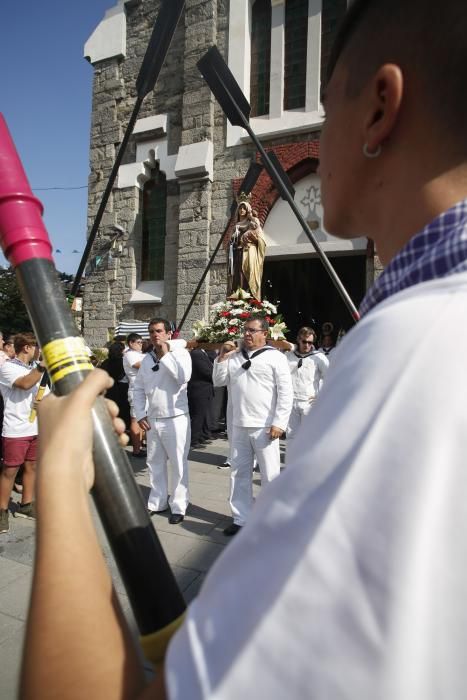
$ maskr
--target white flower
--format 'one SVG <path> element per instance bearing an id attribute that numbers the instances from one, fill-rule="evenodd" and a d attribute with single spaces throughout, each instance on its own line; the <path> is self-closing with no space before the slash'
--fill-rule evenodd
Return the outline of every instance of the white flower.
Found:
<path id="1" fill-rule="evenodd" d="M 228 323 L 231 326 L 238 326 L 240 324 L 240 320 L 236 318 L 232 318 L 234 319 L 230 319 Z"/>
<path id="2" fill-rule="evenodd" d="M 253 296 L 251 294 L 240 288 L 238 289 L 228 299 L 241 300 L 249 299 Z"/>
<path id="3" fill-rule="evenodd" d="M 274 340 L 281 340 L 285 338 L 284 333 L 285 328 L 286 330 L 286 325 L 284 322 L 280 322 L 270 327 L 270 337 Z"/>
<path id="4" fill-rule="evenodd" d="M 198 320 L 193 323 L 192 329 L 195 338 L 198 338 L 204 334 L 209 327 L 205 320 L 204 319 L 202 320 Z"/>
<path id="5" fill-rule="evenodd" d="M 267 301 L 264 301 L 263 304 L 263 308 L 270 313 L 275 314 L 277 314 L 277 307 L 271 303 Z"/>

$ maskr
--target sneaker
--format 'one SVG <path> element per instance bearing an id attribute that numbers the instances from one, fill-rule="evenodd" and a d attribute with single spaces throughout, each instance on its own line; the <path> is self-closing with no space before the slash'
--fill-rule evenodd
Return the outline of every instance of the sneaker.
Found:
<path id="1" fill-rule="evenodd" d="M 0 533 L 5 533 L 9 531 L 9 514 L 8 510 L 6 510 L 0 509 Z"/>
<path id="2" fill-rule="evenodd" d="M 17 508 L 16 512 L 14 513 L 14 517 L 20 517 L 28 519 L 36 519 L 35 506 L 34 502 L 26 504 L 20 504 Z"/>
<path id="3" fill-rule="evenodd" d="M 221 469 L 227 469 L 231 467 L 231 462 L 228 460 L 227 460 L 216 468 Z"/>

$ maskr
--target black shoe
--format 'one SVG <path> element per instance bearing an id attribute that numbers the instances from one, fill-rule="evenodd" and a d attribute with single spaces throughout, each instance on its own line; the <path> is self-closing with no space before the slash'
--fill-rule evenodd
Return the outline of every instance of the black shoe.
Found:
<path id="1" fill-rule="evenodd" d="M 176 513 L 172 513 L 169 518 L 169 524 L 177 524 L 181 523 L 184 519 L 184 515 L 182 514 Z"/>
<path id="2" fill-rule="evenodd" d="M 199 441 L 191 444 L 190 447 L 192 449 L 200 449 L 204 447 L 204 443 L 203 443 L 200 441 Z"/>
<path id="3" fill-rule="evenodd" d="M 131 456 L 135 458 L 146 458 L 147 454 L 146 451 L 141 450 L 140 452 L 136 453 L 131 453 Z"/>
<path id="4" fill-rule="evenodd" d="M 217 468 L 222 470 L 231 468 L 231 462 L 227 459 L 225 462 L 217 466 Z"/>
<path id="5" fill-rule="evenodd" d="M 227 536 L 232 536 L 236 534 L 243 527 L 233 523 L 227 527 L 223 530 L 223 534 Z"/>

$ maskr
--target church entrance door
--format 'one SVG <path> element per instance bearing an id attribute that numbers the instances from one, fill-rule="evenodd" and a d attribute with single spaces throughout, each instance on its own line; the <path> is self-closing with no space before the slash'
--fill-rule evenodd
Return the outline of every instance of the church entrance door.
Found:
<path id="1" fill-rule="evenodd" d="M 332 321 L 336 334 L 341 328 L 347 330 L 354 326 L 350 314 L 320 260 L 316 258 L 294 258 L 283 260 L 275 260 L 271 257 L 265 259 L 263 277 L 262 291 L 263 297 L 274 303 L 279 300 L 279 309 L 289 329 L 288 340 L 294 340 L 298 329 L 305 325 L 311 325 L 319 332 L 323 323 L 327 321 Z M 353 302 L 358 307 L 366 291 L 366 255 L 329 256 L 332 264 Z"/>

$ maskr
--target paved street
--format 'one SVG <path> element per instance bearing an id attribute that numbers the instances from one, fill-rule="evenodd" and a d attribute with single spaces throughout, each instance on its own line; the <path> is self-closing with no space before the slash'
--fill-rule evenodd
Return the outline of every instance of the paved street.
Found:
<path id="1" fill-rule="evenodd" d="M 207 571 L 229 541 L 221 532 L 230 520 L 228 499 L 230 469 L 220 470 L 216 467 L 223 462 L 227 453 L 227 441 L 219 439 L 202 450 L 193 450 L 190 454 L 190 497 L 191 503 L 187 516 L 181 525 L 168 525 L 168 515 L 156 515 L 152 519 L 181 589 L 188 603 L 197 594 Z M 0 535 L 0 697 L 4 700 L 13 700 L 16 696 L 17 680 L 32 571 L 35 525 L 32 521 L 10 518 L 10 533 Z M 134 629 L 134 624 L 124 590 L 103 533 L 99 527 L 99 535 L 105 557 L 109 565 L 123 607 Z M 132 464 L 144 496 L 148 493 L 148 475 L 144 462 L 132 458 Z M 63 532 L 63 546 L 66 547 L 67 533 Z M 256 490 L 259 484 L 259 475 L 255 474 Z"/>

